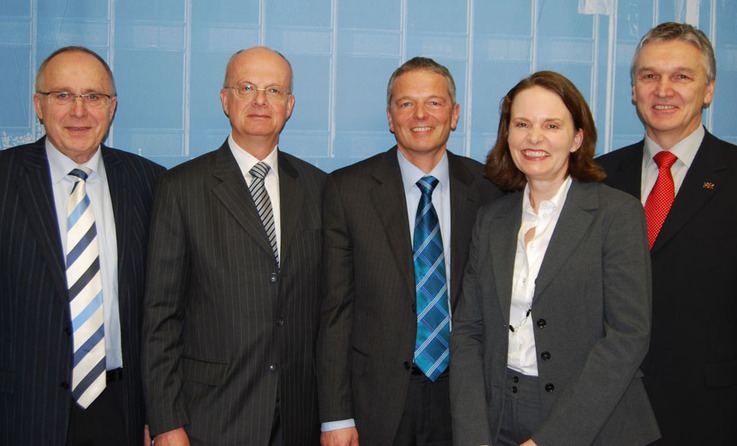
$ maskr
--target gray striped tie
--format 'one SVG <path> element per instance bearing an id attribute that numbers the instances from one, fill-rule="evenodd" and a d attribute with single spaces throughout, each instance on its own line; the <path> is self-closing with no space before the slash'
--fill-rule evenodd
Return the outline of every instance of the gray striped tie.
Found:
<path id="1" fill-rule="evenodd" d="M 86 180 L 91 170 L 83 166 L 72 170 L 69 174 L 75 182 L 69 200 L 67 222 L 67 281 L 69 289 L 70 311 L 72 322 L 74 347 L 72 381 L 72 394 L 78 405 L 85 409 L 102 393 L 106 385 L 106 373 L 103 304 L 98 242 L 94 216 L 89 197 L 86 193 Z"/>
<path id="2" fill-rule="evenodd" d="M 258 162 L 249 172 L 253 178 L 250 188 L 251 194 L 260 216 L 275 257 L 278 266 L 279 262 L 279 256 L 276 238 L 275 226 L 272 205 L 264 183 L 264 179 L 270 169 L 269 165 L 263 162 Z"/>

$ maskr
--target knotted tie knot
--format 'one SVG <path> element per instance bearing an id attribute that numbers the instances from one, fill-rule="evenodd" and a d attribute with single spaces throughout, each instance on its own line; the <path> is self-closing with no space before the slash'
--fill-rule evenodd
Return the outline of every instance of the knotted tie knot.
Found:
<path id="1" fill-rule="evenodd" d="M 80 179 L 83 181 L 86 181 L 88 177 L 92 170 L 86 167 L 80 166 L 76 168 L 75 168 L 71 171 L 70 171 L 69 175 Z"/>
<path id="2" fill-rule="evenodd" d="M 264 162 L 259 162 L 250 169 L 249 173 L 256 179 L 263 180 L 270 170 L 270 166 Z"/>
<path id="3" fill-rule="evenodd" d="M 438 183 L 438 179 L 432 176 L 426 176 L 418 180 L 416 183 L 420 190 L 423 195 L 427 196 L 431 196 L 434 190 Z"/>
<path id="4" fill-rule="evenodd" d="M 657 153 L 653 158 L 654 162 L 659 166 L 659 170 L 670 169 L 677 160 L 677 156 L 670 152 L 665 150 Z"/>

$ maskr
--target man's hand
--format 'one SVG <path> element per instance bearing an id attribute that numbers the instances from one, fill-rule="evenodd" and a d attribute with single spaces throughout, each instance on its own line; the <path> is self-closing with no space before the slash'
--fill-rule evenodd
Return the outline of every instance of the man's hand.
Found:
<path id="1" fill-rule="evenodd" d="M 178 428 L 173 430 L 162 433 L 155 436 L 155 446 L 189 446 L 190 444 L 188 437 L 185 432 L 184 428 Z"/>
<path id="2" fill-rule="evenodd" d="M 531 439 L 530 439 L 520 445 L 523 446 L 537 446 L 535 442 Z"/>
<path id="3" fill-rule="evenodd" d="M 150 435 L 149 428 L 148 424 L 145 424 L 144 429 L 144 446 L 151 446 L 152 441 Z"/>
<path id="4" fill-rule="evenodd" d="M 320 441 L 322 446 L 359 446 L 358 435 L 357 429 L 354 426 L 349 428 L 339 429 L 322 433 Z"/>

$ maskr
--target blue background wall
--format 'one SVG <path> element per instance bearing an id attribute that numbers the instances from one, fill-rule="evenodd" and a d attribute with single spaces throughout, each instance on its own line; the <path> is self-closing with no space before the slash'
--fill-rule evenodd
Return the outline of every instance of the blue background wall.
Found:
<path id="1" fill-rule="evenodd" d="M 118 110 L 107 144 L 144 155 L 169 167 L 218 147 L 228 135 L 229 126 L 218 99 L 226 61 L 235 50 L 265 44 L 284 53 L 294 65 L 296 108 L 282 135 L 280 147 L 329 171 L 385 150 L 394 143 L 386 122 L 385 89 L 390 73 L 405 60 L 417 55 L 432 57 L 449 67 L 456 80 L 462 115 L 458 130 L 452 134 L 449 148 L 482 161 L 496 136 L 499 100 L 518 80 L 541 68 L 559 71 L 573 80 L 588 100 L 595 116 L 600 136 L 597 151 L 603 153 L 643 138 L 643 130 L 630 101 L 629 64 L 638 40 L 651 26 L 667 20 L 694 23 L 708 35 L 716 48 L 718 72 L 716 100 L 703 116 L 707 127 L 722 138 L 737 143 L 734 115 L 737 98 L 737 0 L 224 0 L 1 0 L 0 13 L 0 149 L 32 141 L 44 134 L 32 106 L 33 84 L 38 64 L 57 47 L 83 44 L 103 55 L 115 73 L 119 96 Z"/>

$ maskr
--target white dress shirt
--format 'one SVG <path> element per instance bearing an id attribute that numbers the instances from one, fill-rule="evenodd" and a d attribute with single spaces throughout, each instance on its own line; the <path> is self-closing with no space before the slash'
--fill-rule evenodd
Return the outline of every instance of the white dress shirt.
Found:
<path id="1" fill-rule="evenodd" d="M 538 376 L 535 342 L 533 325 L 530 321 L 532 304 L 537 277 L 551 238 L 566 200 L 572 181 L 570 175 L 560 187 L 552 199 L 540 202 L 536 213 L 529 200 L 529 185 L 526 185 L 523 194 L 522 217 L 517 239 L 517 248 L 515 257 L 512 292 L 510 310 L 508 356 L 508 367 L 525 375 Z M 534 227 L 534 236 L 526 245 L 524 236 Z"/>
<path id="2" fill-rule="evenodd" d="M 264 184 L 272 206 L 277 246 L 277 250 L 281 260 L 281 229 L 280 206 L 279 181 L 278 164 L 278 150 L 276 146 L 263 160 L 259 160 L 237 144 L 234 140 L 231 133 L 228 139 L 230 149 L 249 188 L 253 180 L 250 170 L 260 161 L 269 165 L 270 169 L 264 179 Z"/>
<path id="3" fill-rule="evenodd" d="M 705 130 L 702 124 L 696 130 L 673 146 L 669 151 L 678 157 L 677 161 L 671 167 L 671 173 L 673 177 L 675 189 L 676 196 L 705 136 Z M 658 176 L 659 169 L 653 158 L 658 152 L 663 150 L 661 147 L 646 135 L 645 138 L 642 168 L 641 195 L 641 201 L 644 206 L 651 191 L 654 186 Z"/>
<path id="4" fill-rule="evenodd" d="M 82 166 L 89 168 L 91 172 L 86 181 L 85 189 L 90 200 L 93 211 L 98 240 L 100 266 L 103 296 L 104 332 L 107 370 L 113 370 L 123 366 L 120 326 L 120 316 L 118 300 L 118 266 L 116 232 L 113 208 L 105 168 L 99 147 L 94 155 Z M 66 254 L 67 242 L 66 237 L 68 204 L 74 181 L 68 174 L 79 165 L 59 151 L 46 139 L 45 148 L 50 170 L 52 187 L 62 250 Z"/>

